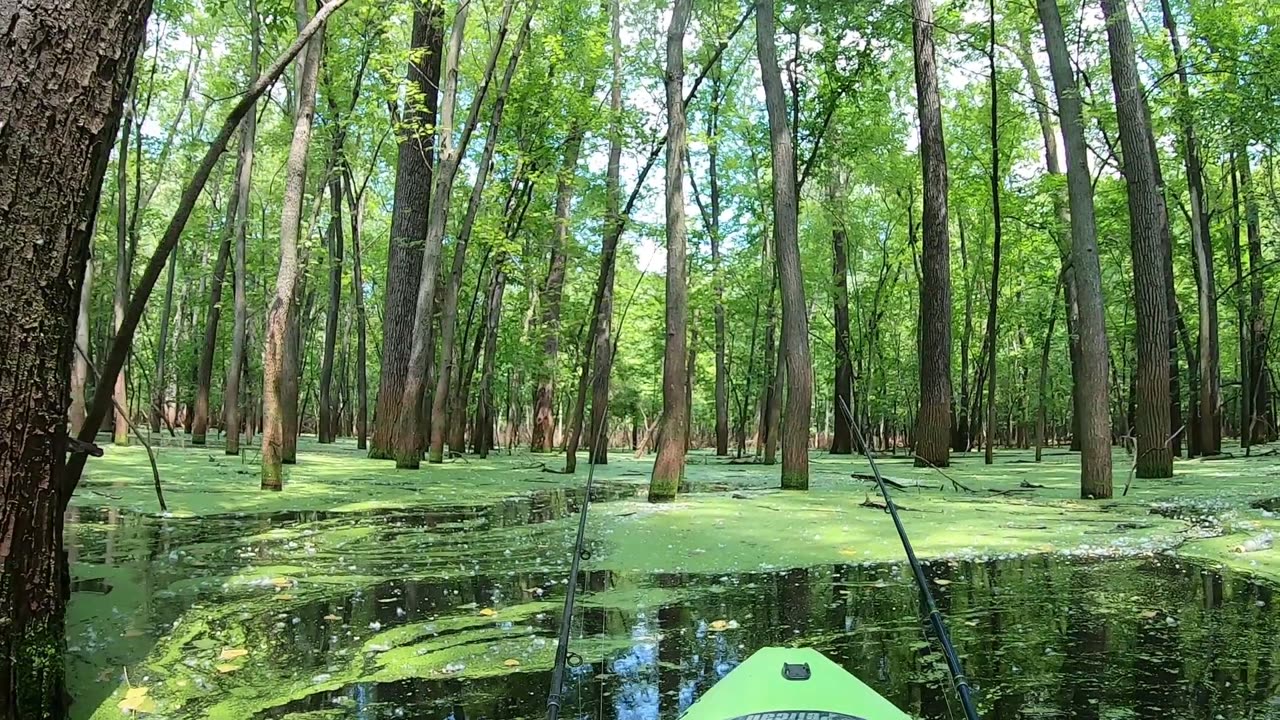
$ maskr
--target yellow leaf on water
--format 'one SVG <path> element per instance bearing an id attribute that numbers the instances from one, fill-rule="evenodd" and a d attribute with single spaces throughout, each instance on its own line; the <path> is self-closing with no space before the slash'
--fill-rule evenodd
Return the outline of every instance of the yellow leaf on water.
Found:
<path id="1" fill-rule="evenodd" d="M 715 620 L 709 624 L 709 629 L 716 632 L 722 631 L 728 628 L 728 622 L 724 620 Z"/>
<path id="2" fill-rule="evenodd" d="M 215 665 L 215 669 L 220 673 L 224 674 L 233 672 L 239 670 L 242 666 L 226 663 Z"/>
<path id="3" fill-rule="evenodd" d="M 282 588 L 289 587 L 293 585 L 293 581 L 286 577 L 277 577 L 272 579 L 272 584 L 277 588 Z"/>
<path id="4" fill-rule="evenodd" d="M 273 598 L 277 601 L 286 601 L 295 599 L 295 595 L 284 593 L 280 593 Z"/>
<path id="5" fill-rule="evenodd" d="M 343 619 L 339 616 L 331 613 L 324 616 L 323 620 L 331 622 L 339 621 Z"/>
<path id="6" fill-rule="evenodd" d="M 1146 610 L 1140 613 L 1140 617 L 1144 619 L 1153 619 L 1158 616 L 1158 611 L 1154 610 Z"/>
<path id="7" fill-rule="evenodd" d="M 844 548 L 839 551 L 840 555 L 849 556 L 856 556 L 858 555 L 857 551 L 851 548 Z"/>
<path id="8" fill-rule="evenodd" d="M 218 656 L 218 660 L 229 661 L 248 655 L 248 650 L 241 648 L 224 648 Z"/>
<path id="9" fill-rule="evenodd" d="M 519 667 L 521 664 L 518 660 L 514 659 L 508 659 L 503 662 L 504 667 L 511 668 Z"/>
<path id="10" fill-rule="evenodd" d="M 952 584 L 952 581 L 945 579 L 940 578 L 933 581 L 939 586 L 943 586 L 944 587 Z"/>
<path id="11" fill-rule="evenodd" d="M 148 713 L 154 713 L 156 710 L 156 702 L 148 696 L 148 688 L 144 687 L 135 687 L 128 690 L 124 699 L 117 704 L 118 708 L 123 711 L 129 712 Z"/>
<path id="12" fill-rule="evenodd" d="M 491 617 L 496 615 L 498 612 L 491 608 L 484 608 L 479 611 L 479 615 L 486 617 Z"/>

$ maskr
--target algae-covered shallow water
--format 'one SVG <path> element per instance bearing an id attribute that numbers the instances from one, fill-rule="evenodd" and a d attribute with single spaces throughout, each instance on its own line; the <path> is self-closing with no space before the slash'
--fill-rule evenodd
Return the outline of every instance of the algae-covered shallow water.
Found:
<path id="1" fill-rule="evenodd" d="M 337 513 L 272 511 L 169 518 L 117 509 L 76 508 L 67 530 L 75 580 L 69 640 L 77 717 L 116 718 L 127 687 L 144 688 L 159 718 L 467 719 L 540 717 L 544 710 L 579 492 L 550 486 L 488 502 Z M 1280 718 L 1280 615 L 1272 586 L 1157 553 L 1104 561 L 1040 554 L 989 560 L 934 561 L 927 569 L 987 718 Z M 958 717 L 942 660 L 924 641 L 911 580 L 900 564 L 867 563 L 768 568 L 773 557 L 726 572 L 662 572 L 624 566 L 588 571 L 572 649 L 583 658 L 566 691 L 565 717 L 626 719 L 673 718 L 713 682 L 762 645 L 805 644 L 831 656 L 907 711 L 924 718 Z M 595 497 L 603 513 L 626 515 L 614 502 L 634 495 L 635 485 L 607 482 Z M 593 536 L 594 568 L 604 567 L 623 525 Z M 670 547 L 654 555 L 679 555 L 682 548 Z"/>

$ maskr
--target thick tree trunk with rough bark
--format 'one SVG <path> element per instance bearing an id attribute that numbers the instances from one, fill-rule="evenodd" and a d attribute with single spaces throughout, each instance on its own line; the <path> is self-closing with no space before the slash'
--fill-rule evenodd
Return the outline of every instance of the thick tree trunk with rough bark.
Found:
<path id="1" fill-rule="evenodd" d="M 920 349 L 920 397 L 913 448 L 918 466 L 948 467 L 951 413 L 951 338 L 950 247 L 948 221 L 948 175 L 942 124 L 934 41 L 933 11 L 930 0 L 913 0 L 913 40 L 924 193 L 923 215 L 921 316 Z"/>
<path id="2" fill-rule="evenodd" d="M 1067 47 L 1057 0 L 1037 0 L 1037 9 L 1043 26 L 1065 144 L 1070 212 L 1072 277 L 1076 287 L 1075 324 L 1079 350 L 1079 372 L 1074 373 L 1074 421 L 1081 448 L 1081 497 L 1109 498 L 1112 494 L 1111 428 L 1108 384 L 1110 361 L 1106 332 L 1091 175 L 1088 165 L 1088 148 L 1085 139 L 1083 109 Z"/>
<path id="3" fill-rule="evenodd" d="M 264 414 L 261 458 L 262 470 L 261 489 L 278 491 L 283 489 L 283 463 L 289 459 L 289 447 L 296 447 L 297 394 L 290 389 L 296 388 L 297 356 L 297 291 L 300 283 L 298 251 L 302 206 L 305 190 L 308 154 L 315 108 L 316 83 L 322 54 L 323 34 L 319 34 L 308 43 L 299 61 L 300 91 L 291 146 L 285 172 L 285 188 L 281 214 L 280 257 L 275 293 L 268 312 L 264 358 Z M 294 422 L 290 428 L 290 415 Z"/>
<path id="4" fill-rule="evenodd" d="M 192 445 L 202 446 L 206 445 L 210 410 L 209 405 L 213 363 L 217 345 L 224 280 L 235 232 L 235 222 L 238 215 L 239 194 L 234 188 L 228 203 L 226 219 L 210 283 L 209 304 L 206 314 L 203 343 L 198 361 L 192 424 Z M 242 168 L 237 164 L 236 177 L 241 174 Z M 239 162 L 246 162 L 242 152 Z"/>
<path id="5" fill-rule="evenodd" d="M 65 484 L 70 373 L 77 331 L 77 313 L 102 182 L 151 5 L 148 0 L 33 0 L 0 7 L 0 108 L 0 255 L 6 259 L 0 289 L 6 299 L 0 312 L 0 619 L 0 717 L 41 719 L 65 717 L 65 607 L 70 588 L 63 543 L 63 517 L 70 488 Z M 85 428 L 102 421 L 100 416 L 84 421 Z"/>
<path id="6" fill-rule="evenodd" d="M 847 234 L 842 217 L 834 217 L 832 223 L 832 267 L 835 331 L 835 348 L 836 368 L 834 380 L 834 431 L 830 447 L 830 454 L 851 454 L 854 446 L 850 413 L 854 416 L 852 348 L 850 334 L 847 245 Z M 843 189 L 838 179 L 833 176 L 828 191 L 828 198 L 832 212 L 839 208 Z"/>
<path id="7" fill-rule="evenodd" d="M 443 19 L 444 11 L 441 0 L 427 0 L 415 4 L 407 78 L 411 88 L 401 122 L 390 243 L 388 249 L 380 375 L 369 454 L 371 458 L 392 459 L 392 440 L 406 379 L 413 334 L 414 302 L 421 278 L 422 261 L 433 179 L 434 140 L 439 96 L 438 91 L 444 45 Z"/>
<path id="8" fill-rule="evenodd" d="M 1162 238 L 1161 200 L 1156 179 L 1155 162 L 1148 137 L 1149 132 L 1137 70 L 1127 7 L 1115 0 L 1101 0 L 1106 20 L 1112 79 L 1117 102 L 1117 113 L 1128 194 L 1137 327 L 1137 444 L 1136 475 L 1142 478 L 1170 477 L 1172 473 L 1172 451 L 1169 444 L 1170 428 L 1168 341 L 1169 319 L 1165 276 L 1169 249 Z"/>
<path id="9" fill-rule="evenodd" d="M 683 41 L 692 10 L 692 0 L 674 0 L 666 38 L 666 66 L 665 81 L 667 108 L 666 175 L 665 194 L 667 262 L 665 285 L 665 350 L 663 368 L 663 412 L 657 454 L 648 491 L 649 502 L 665 502 L 675 499 L 684 472 L 689 409 L 686 403 L 685 382 L 688 325 L 685 197 L 684 192 L 684 160 L 686 148 L 686 119 L 683 97 L 684 60 Z M 608 442 L 605 432 L 592 437 L 593 445 Z"/>

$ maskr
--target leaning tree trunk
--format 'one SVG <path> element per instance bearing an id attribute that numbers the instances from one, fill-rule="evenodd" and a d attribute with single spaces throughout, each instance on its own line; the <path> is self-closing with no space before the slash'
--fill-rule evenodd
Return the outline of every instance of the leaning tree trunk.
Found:
<path id="1" fill-rule="evenodd" d="M 684 203 L 684 159 L 686 144 L 686 120 L 683 99 L 684 60 L 683 41 L 692 9 L 692 0 L 675 0 L 666 38 L 666 92 L 667 108 L 666 181 L 665 187 L 667 264 L 665 283 L 665 325 L 666 333 L 662 388 L 663 410 L 657 456 L 653 469 L 648 494 L 649 502 L 664 502 L 674 500 L 684 472 L 686 449 L 686 430 L 689 420 L 685 383 L 687 340 L 687 296 L 686 223 Z M 607 442 L 607 434 L 600 432 L 592 437 L 593 445 Z"/>
<path id="2" fill-rule="evenodd" d="M 4 539 L 0 560 L 0 698 L 0 718 L 63 718 L 68 710 L 65 683 L 65 608 L 70 589 L 63 542 L 69 389 L 78 308 L 100 190 L 151 5 L 149 0 L 33 0 L 0 8 L 0 92 L 0 255 L 5 258 L 0 290 L 7 301 L 0 305 L 0 534 Z M 102 421 L 89 416 L 84 426 Z"/>
<path id="3" fill-rule="evenodd" d="M 851 454 L 853 450 L 852 424 L 854 413 L 852 352 L 850 334 L 847 246 L 847 234 L 842 217 L 835 217 L 832 222 L 833 272 L 833 289 L 835 324 L 835 349 L 836 365 L 834 395 L 835 408 L 834 417 L 834 431 L 830 447 L 830 454 Z M 829 198 L 832 213 L 840 206 L 842 186 L 834 174 L 829 189 Z"/>
<path id="4" fill-rule="evenodd" d="M 1136 475 L 1142 478 L 1170 477 L 1172 473 L 1172 452 L 1168 442 L 1170 435 L 1168 340 L 1169 319 L 1165 277 L 1168 248 L 1162 239 L 1161 201 L 1156 180 L 1155 162 L 1148 138 L 1148 127 L 1138 75 L 1127 8 L 1116 0 L 1101 0 L 1106 19 L 1112 79 L 1117 102 L 1117 113 L 1128 194 L 1137 327 L 1137 444 Z"/>
<path id="5" fill-rule="evenodd" d="M 279 267 L 275 292 L 267 318 L 264 360 L 264 414 L 261 459 L 262 469 L 261 486 L 263 490 L 283 490 L 283 464 L 288 456 L 288 446 L 293 445 L 289 436 L 296 432 L 296 394 L 290 394 L 286 385 L 291 379 L 286 374 L 296 373 L 297 362 L 290 363 L 289 345 L 294 343 L 296 359 L 296 339 L 289 337 L 293 332 L 297 313 L 295 296 L 299 285 L 298 247 L 307 170 L 307 162 L 315 105 L 316 85 L 323 43 L 322 31 L 309 42 L 299 62 L 298 72 L 302 79 L 292 141 L 286 168 L 285 190 L 282 208 Z M 289 427 L 288 416 L 295 418 L 295 427 Z M 286 406 L 291 399 L 295 407 Z M 296 387 L 296 376 L 292 381 Z"/>
<path id="6" fill-rule="evenodd" d="M 434 139 L 439 96 L 438 92 L 444 43 L 443 23 L 444 9 L 441 0 L 415 3 L 407 78 L 412 90 L 407 96 L 399 145 L 386 276 L 380 375 L 369 454 L 371 458 L 392 459 L 392 440 L 407 373 L 413 334 L 414 302 L 421 278 L 422 260 L 433 180 Z"/>
<path id="7" fill-rule="evenodd" d="M 948 212 L 948 179 L 933 34 L 933 11 L 930 0 L 913 0 L 913 40 L 924 190 L 923 220 L 920 355 L 920 400 L 913 446 L 917 465 L 949 466 L 951 386 L 951 308 Z"/>
<path id="8" fill-rule="evenodd" d="M 1112 493 L 1111 426 L 1108 384 L 1110 365 L 1097 243 L 1092 180 L 1088 164 L 1088 149 L 1085 138 L 1083 110 L 1056 0 L 1037 0 L 1037 7 L 1044 31 L 1066 149 L 1068 196 L 1070 208 L 1071 247 L 1071 273 L 1076 286 L 1075 328 L 1078 335 L 1079 372 L 1073 374 L 1075 389 L 1073 396 L 1074 424 L 1081 448 L 1081 497 L 1110 498 Z"/>
<path id="9" fill-rule="evenodd" d="M 234 189 L 228 202 L 227 214 L 210 284 L 209 306 L 207 310 L 204 336 L 198 361 L 191 440 L 193 445 L 202 446 L 206 445 L 209 420 L 210 390 L 214 357 L 216 351 L 224 280 L 235 232 L 235 224 L 239 214 L 239 191 Z M 236 170 L 237 178 L 244 170 L 238 163 Z M 238 162 L 242 163 L 247 161 L 243 151 Z M 230 442 L 230 430 L 224 429 Z"/>
<path id="10" fill-rule="evenodd" d="M 248 307 L 246 285 L 246 248 L 254 149 L 256 141 L 257 115 L 252 109 L 241 122 L 236 184 L 236 212 L 234 220 L 234 266 L 233 275 L 234 311 L 232 344 L 223 396 L 225 451 L 226 455 L 238 455 L 242 422 L 240 410 L 242 373 L 245 360 L 248 326 Z M 256 0 L 249 0 L 248 6 L 251 36 L 249 74 L 255 78 L 259 71 L 261 46 L 260 23 Z"/>

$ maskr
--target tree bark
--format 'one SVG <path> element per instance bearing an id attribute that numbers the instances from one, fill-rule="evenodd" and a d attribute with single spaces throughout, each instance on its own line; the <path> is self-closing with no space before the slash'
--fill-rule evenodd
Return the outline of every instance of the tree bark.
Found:
<path id="1" fill-rule="evenodd" d="M 717 63 L 714 67 L 712 75 L 712 89 L 708 133 L 708 165 L 711 225 L 709 229 L 715 302 L 714 311 L 715 333 L 715 420 L 716 452 L 717 456 L 727 456 L 729 452 L 729 412 L 726 316 L 724 302 L 724 282 L 721 254 L 721 195 L 719 173 L 719 118 L 722 100 L 722 88 L 719 70 L 721 66 Z"/>
<path id="2" fill-rule="evenodd" d="M 349 178 L 347 185 L 347 194 L 351 229 L 352 278 L 353 300 L 356 311 L 357 329 L 356 375 L 357 381 L 356 415 L 355 420 L 358 449 L 365 450 L 368 446 L 368 387 L 367 364 L 367 316 L 362 261 L 363 209 L 363 188 L 360 194 L 355 193 Z"/>
<path id="3" fill-rule="evenodd" d="M 1212 238 L 1206 201 L 1199 144 L 1193 120 L 1186 60 L 1182 49 L 1175 18 L 1168 0 L 1161 0 L 1163 21 L 1170 38 L 1178 80 L 1180 108 L 1178 114 L 1181 127 L 1184 164 L 1190 198 L 1192 247 L 1195 263 L 1197 287 L 1197 305 L 1199 321 L 1197 362 L 1199 419 L 1199 451 L 1206 455 L 1221 453 L 1221 406 L 1219 336 L 1216 283 L 1214 270 Z"/>
<path id="4" fill-rule="evenodd" d="M 920 352 L 920 401 L 913 447 L 917 466 L 945 467 L 949 465 L 951 386 L 951 309 L 948 212 L 948 178 L 933 35 L 933 11 L 930 0 L 913 0 L 913 41 L 924 189 Z"/>
<path id="5" fill-rule="evenodd" d="M 262 468 L 261 489 L 278 491 L 283 489 L 283 464 L 289 457 L 288 447 L 296 445 L 297 394 L 289 391 L 297 384 L 296 294 L 300 283 L 298 251 L 302 206 L 305 190 L 308 154 L 315 108 L 317 76 L 322 57 L 323 37 L 321 32 L 309 42 L 298 67 L 301 78 L 293 135 L 285 171 L 285 189 L 281 215 L 280 256 L 275 293 L 267 317 L 264 359 L 264 415 L 261 460 Z M 295 422 L 290 428 L 290 415 Z"/>
<path id="6" fill-rule="evenodd" d="M 1252 385 L 1250 377 L 1249 342 L 1250 338 L 1249 305 L 1245 298 L 1242 255 L 1240 246 L 1241 236 L 1241 219 L 1238 174 L 1238 163 L 1233 154 L 1228 171 L 1232 200 L 1230 256 L 1235 275 L 1234 286 L 1237 316 L 1237 369 L 1240 380 L 1239 399 L 1239 436 L 1243 448 L 1248 452 L 1251 444 L 1250 419 L 1252 415 Z"/>
<path id="7" fill-rule="evenodd" d="M 176 252 L 169 258 L 165 292 L 161 310 L 160 335 L 156 349 L 156 368 L 152 391 L 152 399 L 150 415 L 150 429 L 152 433 L 159 433 L 161 429 L 161 416 L 165 412 L 167 383 L 165 362 L 169 341 L 177 260 Z"/>
<path id="8" fill-rule="evenodd" d="M 71 379 L 71 405 L 69 413 L 70 426 L 69 431 L 73 436 L 79 433 L 85 421 L 89 371 L 88 360 L 90 349 L 90 311 L 92 303 L 93 262 L 92 256 L 87 254 L 77 313 L 75 345 L 77 349 L 73 357 Z"/>
<path id="9" fill-rule="evenodd" d="M 1001 196 L 999 133 L 999 95 L 997 81 L 995 0 L 989 0 L 989 42 L 990 132 L 991 157 L 990 180 L 993 220 L 993 257 L 986 332 L 989 339 L 987 413 L 984 464 L 990 465 L 994 462 L 993 451 L 995 431 L 997 380 L 997 348 L 999 344 L 997 313 L 1000 283 L 1002 233 Z"/>
<path id="10" fill-rule="evenodd" d="M 328 231 L 329 277 L 324 340 L 320 373 L 318 408 L 318 442 L 325 444 L 334 443 L 337 437 L 337 401 L 333 393 L 333 376 L 341 302 L 342 268 L 345 243 L 343 224 L 343 192 L 344 178 L 340 168 L 335 168 L 329 184 L 330 208 L 331 217 Z M 335 142 L 334 152 L 341 154 L 341 147 Z"/>
<path id="11" fill-rule="evenodd" d="M 1263 300 L 1263 264 L 1258 204 L 1254 193 L 1252 169 L 1247 147 L 1241 144 L 1236 153 L 1236 169 L 1239 180 L 1239 193 L 1243 199 L 1245 225 L 1249 264 L 1249 338 L 1248 389 L 1250 413 L 1246 430 L 1250 438 L 1250 444 L 1266 443 L 1275 437 L 1272 421 L 1270 384 L 1266 364 L 1269 339 Z"/>
<path id="12" fill-rule="evenodd" d="M 124 321 L 130 288 L 134 247 L 129 238 L 128 185 L 129 143 L 133 119 L 131 110 L 126 106 L 116 160 L 117 178 L 117 189 L 116 268 L 113 301 L 113 332 L 119 334 Z M 127 447 L 130 443 L 127 414 L 129 410 L 126 372 L 122 369 L 115 379 L 113 397 L 114 406 L 113 445 Z"/>
<path id="13" fill-rule="evenodd" d="M 557 181 L 554 227 L 551 242 L 548 273 L 542 289 L 540 305 L 542 312 L 539 324 L 542 335 L 542 354 L 539 360 L 539 376 L 535 394 L 531 446 L 531 452 L 549 452 L 553 449 L 555 429 L 554 390 L 559 348 L 561 302 L 566 270 L 566 258 L 565 247 L 568 240 L 571 203 L 575 186 L 577 164 L 586 129 L 575 123 L 566 142 L 563 162 Z"/>
<path id="14" fill-rule="evenodd" d="M 1093 193 L 1084 130 L 1083 108 L 1068 52 L 1057 0 L 1037 0 L 1037 8 L 1043 27 L 1065 143 L 1070 214 L 1072 275 L 1075 282 L 1079 367 L 1073 378 L 1075 389 L 1073 395 L 1074 419 L 1081 448 L 1081 497 L 1109 498 L 1112 494 L 1111 427 L 1108 387 L 1110 365 L 1097 244 Z"/>
<path id="15" fill-rule="evenodd" d="M 531 11 L 526 16 L 502 79 L 489 123 L 489 130 L 463 224 L 455 243 L 450 275 L 444 289 L 440 325 L 441 366 L 437 373 L 431 408 L 430 462 L 443 462 L 445 440 L 449 422 L 447 415 L 452 381 L 458 370 L 456 342 L 458 296 L 461 290 L 469 241 L 492 164 L 507 93 L 526 39 L 532 16 Z M 466 152 L 465 142 L 477 118 L 477 105 L 481 102 L 490 83 L 507 30 L 512 3 L 507 2 L 480 91 L 473 103 L 471 115 L 464 133 L 464 141 L 457 150 L 459 157 Z M 445 172 L 446 155 L 442 155 L 441 172 Z M 446 194 L 442 200 L 446 205 L 450 199 Z M 462 422 L 464 418 L 455 418 L 453 422 Z M 446 180 L 442 173 L 440 180 Z"/>
<path id="16" fill-rule="evenodd" d="M 76 342 L 78 309 L 101 187 L 151 5 L 148 0 L 35 0 L 0 8 L 0 94 L 0 255 L 6 259 L 0 289 L 7 301 L 0 306 L 0 615 L 0 714 L 7 718 L 62 718 L 67 712 L 65 682 L 65 607 L 71 589 L 63 546 L 63 521 L 66 504 L 67 421 L 73 349 Z M 80 432 L 95 432 L 103 416 L 88 416 Z M 107 398 L 114 378 L 105 378 Z"/>
<path id="17" fill-rule="evenodd" d="M 847 246 L 847 234 L 843 217 L 835 215 L 842 200 L 843 186 L 834 172 L 828 191 L 832 223 L 833 291 L 835 326 L 835 355 L 836 367 L 834 381 L 834 431 L 830 447 L 830 454 L 852 454 L 854 445 L 850 415 L 856 416 L 854 410 L 852 353 L 850 333 Z"/>
<path id="18" fill-rule="evenodd" d="M 671 19 L 666 33 L 666 64 L 665 83 L 667 106 L 666 176 L 665 191 L 667 262 L 665 284 L 665 347 L 662 384 L 663 410 L 658 450 L 648 491 L 648 502 L 666 502 L 675 499 L 684 472 L 689 408 L 686 403 L 685 382 L 688 325 L 685 197 L 684 192 L 684 159 L 686 148 L 686 119 L 683 97 L 684 60 L 683 41 L 692 10 L 692 0 L 674 0 Z M 593 445 L 607 443 L 607 434 L 598 431 L 592 438 Z"/>
<path id="19" fill-rule="evenodd" d="M 226 219 L 210 283 L 209 306 L 207 310 L 203 342 L 198 360 L 191 439 L 193 445 L 202 446 L 206 445 L 209 420 L 210 390 L 214 357 L 216 350 L 224 280 L 235 232 L 235 221 L 238 216 L 239 193 L 234 189 L 228 202 Z M 241 175 L 242 167 L 237 163 L 236 176 Z M 153 422 L 153 432 L 158 431 L 157 423 Z M 238 162 L 245 162 L 244 152 Z M 161 396 L 156 402 L 157 407 L 162 400 Z M 174 260 L 169 262 L 172 269 Z"/>
<path id="20" fill-rule="evenodd" d="M 223 397 L 225 448 L 226 455 L 238 455 L 242 422 L 240 407 L 242 400 L 241 387 L 248 328 L 248 311 L 246 287 L 246 248 L 249 204 L 257 123 L 257 113 L 251 110 L 241 123 L 238 171 L 236 182 L 237 209 L 234 221 L 234 313 L 231 355 L 229 359 Z M 256 0 L 249 0 L 249 9 L 251 36 L 249 74 L 256 77 L 259 70 L 261 48 L 260 23 Z"/>
<path id="21" fill-rule="evenodd" d="M 1136 68 L 1132 34 L 1127 8 L 1116 0 L 1101 0 L 1107 23 L 1107 33 L 1128 196 L 1137 326 L 1137 441 L 1136 475 L 1141 478 L 1159 478 L 1172 476 L 1172 451 L 1170 447 L 1170 373 L 1168 359 L 1169 318 L 1166 287 L 1167 245 L 1162 239 L 1161 201 L 1156 180 L 1155 162 L 1148 138 L 1149 127 Z"/>
<path id="22" fill-rule="evenodd" d="M 380 377 L 369 456 L 378 459 L 393 459 L 392 441 L 406 379 L 414 330 L 414 301 L 421 279 L 423 252 L 433 183 L 435 135 L 439 97 L 438 92 L 444 43 L 443 23 L 444 11 L 442 0 L 425 0 L 415 3 L 407 77 L 410 87 L 401 124 L 385 291 Z"/>
<path id="23" fill-rule="evenodd" d="M 1042 460 L 1042 450 L 1046 441 L 1048 372 L 1049 361 L 1052 342 L 1057 316 L 1057 288 L 1050 298 L 1050 313 L 1045 336 L 1041 352 L 1038 379 L 1035 458 L 1036 463 Z M 1059 284 L 1062 284 L 1069 269 L 1064 268 L 1059 277 Z"/>
<path id="24" fill-rule="evenodd" d="M 484 459 L 493 447 L 493 422 L 492 411 L 496 350 L 506 276 L 505 268 L 506 257 L 499 257 L 495 261 L 484 331 L 485 342 L 483 354 L 482 373 L 476 407 L 475 431 L 472 433 L 475 453 Z"/>

